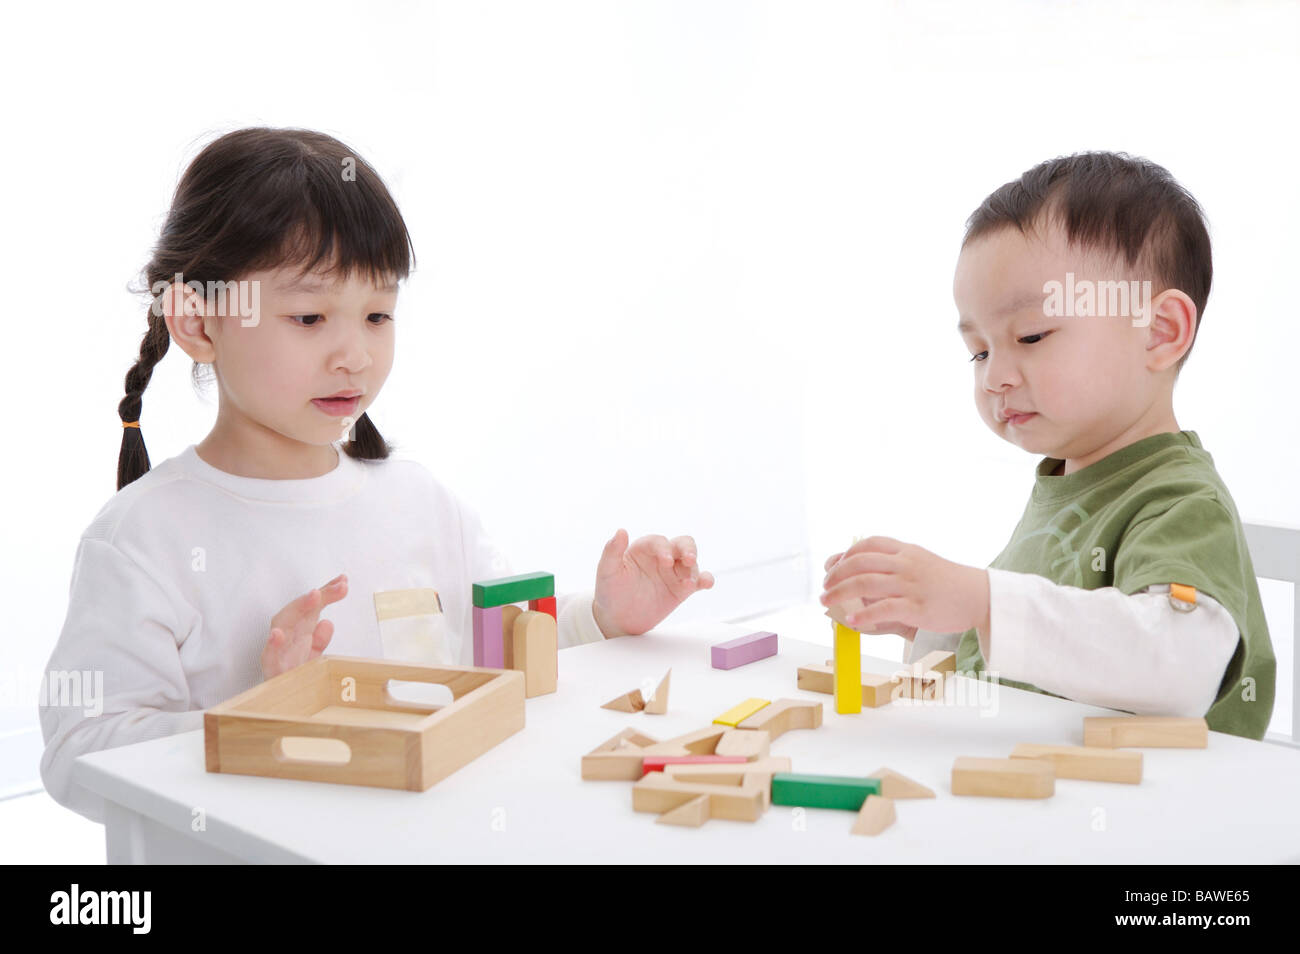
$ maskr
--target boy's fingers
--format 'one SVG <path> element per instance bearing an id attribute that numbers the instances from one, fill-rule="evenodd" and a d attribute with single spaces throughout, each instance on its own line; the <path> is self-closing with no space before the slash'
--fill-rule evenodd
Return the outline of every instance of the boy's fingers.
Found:
<path id="1" fill-rule="evenodd" d="M 886 574 L 897 571 L 897 558 L 889 554 L 873 552 L 845 556 L 841 561 L 828 572 L 823 582 L 823 589 L 828 589 L 845 580 L 857 575 L 866 573 L 875 574 Z"/>
<path id="2" fill-rule="evenodd" d="M 849 620 L 852 625 L 877 626 L 889 621 L 899 622 L 912 616 L 910 600 L 900 597 L 888 597 L 873 602 L 869 605 L 850 614 Z"/>
<path id="3" fill-rule="evenodd" d="M 906 545 L 896 539 L 883 536 L 872 536 L 856 542 L 845 552 L 846 557 L 861 553 L 876 552 L 890 554 L 898 552 Z"/>
<path id="4" fill-rule="evenodd" d="M 892 574 L 866 573 L 856 575 L 826 590 L 821 597 L 822 604 L 828 606 L 843 603 L 857 597 L 873 602 L 899 595 L 893 589 L 897 581 Z"/>
<path id="5" fill-rule="evenodd" d="M 688 534 L 674 538 L 671 542 L 676 559 L 689 566 L 695 564 L 697 557 L 697 549 L 695 541 Z"/>
<path id="6" fill-rule="evenodd" d="M 843 553 L 836 553 L 829 556 L 824 565 L 824 569 L 828 571 L 835 565 L 843 555 Z"/>

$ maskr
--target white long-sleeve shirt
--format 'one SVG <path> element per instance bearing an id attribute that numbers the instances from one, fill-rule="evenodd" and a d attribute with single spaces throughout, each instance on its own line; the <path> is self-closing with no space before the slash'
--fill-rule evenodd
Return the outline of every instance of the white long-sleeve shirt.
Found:
<path id="1" fill-rule="evenodd" d="M 46 789 L 59 803 L 102 823 L 103 801 L 71 781 L 72 762 L 82 754 L 202 727 L 202 711 L 262 682 L 261 658 L 273 618 L 288 602 L 344 572 L 348 577 L 348 596 L 321 609 L 335 627 L 326 654 L 409 659 L 412 620 L 377 620 L 375 593 L 430 588 L 438 592 L 443 612 L 417 622 L 437 647 L 414 661 L 473 666 L 471 583 L 512 574 L 509 562 L 491 542 L 476 514 L 414 460 L 358 461 L 339 451 L 337 468 L 319 477 L 292 481 L 231 476 L 201 460 L 193 444 L 112 496 L 83 534 L 75 556 L 66 620 L 47 666 L 47 682 L 64 684 L 74 671 L 87 691 L 102 677 L 102 697 L 95 702 L 51 690 L 42 693 L 40 720 L 46 745 L 40 768 Z M 591 593 L 558 595 L 558 644 L 562 648 L 604 639 L 593 617 Z"/>
<path id="2" fill-rule="evenodd" d="M 1056 584 L 1038 575 L 989 568 L 990 606 L 989 633 L 979 633 L 979 645 L 988 669 L 1003 678 L 1023 682 L 1076 701 L 1141 714 L 1203 716 L 1213 703 L 1240 637 L 1236 623 L 1220 603 L 1198 591 L 1194 611 L 1177 611 L 1169 601 L 1169 584 L 1153 585 L 1129 596 L 1112 586 L 1092 590 Z M 962 634 L 918 631 L 905 658 L 910 664 L 932 650 L 955 651 Z"/>

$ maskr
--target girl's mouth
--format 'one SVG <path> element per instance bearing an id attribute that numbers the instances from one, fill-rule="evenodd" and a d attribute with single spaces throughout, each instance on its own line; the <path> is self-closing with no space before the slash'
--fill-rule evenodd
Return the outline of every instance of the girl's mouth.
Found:
<path id="1" fill-rule="evenodd" d="M 338 417 L 351 415 L 355 412 L 359 404 L 359 395 L 349 398 L 323 398 L 313 399 L 313 404 L 327 414 Z"/>

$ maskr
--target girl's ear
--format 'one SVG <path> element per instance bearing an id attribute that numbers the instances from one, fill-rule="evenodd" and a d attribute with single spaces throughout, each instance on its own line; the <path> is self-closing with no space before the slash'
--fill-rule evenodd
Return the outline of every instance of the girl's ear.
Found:
<path id="1" fill-rule="evenodd" d="M 215 347 L 205 328 L 206 304 L 201 296 L 192 288 L 180 283 L 171 282 L 159 297 L 159 307 L 169 335 L 184 352 L 199 364 L 211 364 L 215 357 Z"/>

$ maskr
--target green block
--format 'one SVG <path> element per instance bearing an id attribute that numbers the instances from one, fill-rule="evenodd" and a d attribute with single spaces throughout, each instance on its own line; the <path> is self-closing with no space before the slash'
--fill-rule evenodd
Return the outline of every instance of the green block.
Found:
<path id="1" fill-rule="evenodd" d="M 488 608 L 530 600 L 554 596 L 554 577 L 552 573 L 537 572 L 482 582 L 472 584 L 472 602 L 475 607 Z"/>
<path id="2" fill-rule="evenodd" d="M 771 804 L 859 811 L 868 795 L 881 795 L 881 782 L 880 778 L 830 776 L 786 773 L 773 773 L 771 787 Z"/>

